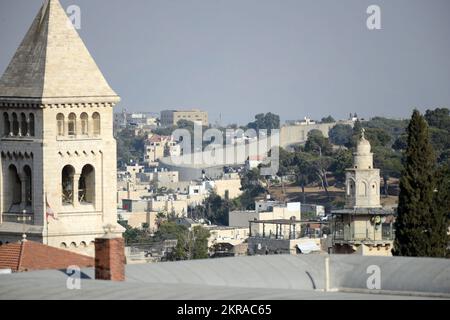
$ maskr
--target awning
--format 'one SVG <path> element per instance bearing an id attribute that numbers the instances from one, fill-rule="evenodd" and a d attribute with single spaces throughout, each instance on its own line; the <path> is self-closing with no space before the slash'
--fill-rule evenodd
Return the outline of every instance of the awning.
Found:
<path id="1" fill-rule="evenodd" d="M 318 244 L 314 241 L 307 241 L 297 244 L 297 248 L 302 252 L 300 253 L 307 254 L 315 251 L 319 251 L 321 250 Z"/>

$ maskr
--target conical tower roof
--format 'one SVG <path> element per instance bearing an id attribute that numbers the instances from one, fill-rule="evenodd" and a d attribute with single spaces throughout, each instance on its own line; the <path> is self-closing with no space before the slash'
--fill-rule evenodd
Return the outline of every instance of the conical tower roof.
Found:
<path id="1" fill-rule="evenodd" d="M 120 99 L 110 87 L 76 31 L 58 0 L 46 0 L 16 52 L 0 81 L 0 100 L 31 100 L 43 103 L 85 102 L 118 102 Z"/>

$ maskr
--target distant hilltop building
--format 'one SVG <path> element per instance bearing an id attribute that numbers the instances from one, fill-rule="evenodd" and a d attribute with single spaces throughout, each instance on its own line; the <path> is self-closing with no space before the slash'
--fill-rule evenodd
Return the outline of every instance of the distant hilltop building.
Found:
<path id="1" fill-rule="evenodd" d="M 117 224 L 116 201 L 116 142 L 113 136 L 113 108 L 120 100 L 119 96 L 111 89 L 68 18 L 58 0 L 46 0 L 0 81 L 1 136 L 0 143 L 1 150 L 0 169 L 0 241 L 4 243 L 16 241 L 22 238 L 22 233 L 26 233 L 30 240 L 93 255 L 94 251 L 94 239 L 104 234 L 104 225 L 114 225 L 113 233 L 120 237 L 124 229 Z"/>
<path id="2" fill-rule="evenodd" d="M 158 161 L 165 156 L 173 156 L 177 157 L 181 155 L 181 145 L 177 143 L 172 136 L 163 136 L 155 134 L 151 134 L 145 142 L 145 148 L 144 162 L 148 165 L 152 167 L 159 165 Z"/>
<path id="3" fill-rule="evenodd" d="M 208 117 L 208 113 L 197 109 L 191 110 L 166 110 L 161 112 L 161 126 L 166 127 L 176 126 L 179 120 L 185 120 L 193 122 L 201 124 L 203 126 L 208 126 L 209 124 Z"/>

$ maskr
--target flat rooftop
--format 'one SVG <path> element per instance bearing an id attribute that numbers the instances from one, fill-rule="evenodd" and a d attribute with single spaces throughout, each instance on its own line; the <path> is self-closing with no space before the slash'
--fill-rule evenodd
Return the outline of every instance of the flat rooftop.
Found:
<path id="1" fill-rule="evenodd" d="M 68 277 L 64 271 L 53 270 L 4 275 L 0 275 L 0 299 L 42 299 L 46 300 L 67 299 L 81 300 L 94 299 L 150 300 L 154 299 L 183 300 L 253 300 L 348 299 L 429 299 L 450 298 L 450 259 L 383 257 L 365 257 L 350 255 L 331 255 L 330 260 L 330 283 L 335 292 L 324 292 L 324 267 L 325 255 L 276 255 L 266 256 L 239 257 L 136 265 L 128 265 L 126 269 L 127 280 L 123 282 L 93 281 L 94 269 L 82 270 L 81 290 L 68 290 L 66 286 Z M 375 265 L 381 269 L 381 291 L 372 291 L 367 289 L 367 268 Z"/>

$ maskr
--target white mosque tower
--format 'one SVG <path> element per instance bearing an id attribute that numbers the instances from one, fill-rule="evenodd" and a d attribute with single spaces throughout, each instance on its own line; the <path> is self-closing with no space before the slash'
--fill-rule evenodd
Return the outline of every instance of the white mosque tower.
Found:
<path id="1" fill-rule="evenodd" d="M 346 170 L 346 203 L 344 209 L 336 210 L 332 210 L 333 217 L 331 222 L 332 234 L 332 251 L 337 254 L 341 253 L 352 254 L 390 256 L 393 243 L 394 235 L 393 224 L 395 211 L 394 210 L 382 208 L 380 201 L 380 170 L 373 168 L 373 156 L 370 143 L 365 137 L 365 131 L 363 129 L 354 154 L 354 160 L 353 167 Z"/>
<path id="2" fill-rule="evenodd" d="M 46 0 L 0 80 L 0 151 L 0 239 L 2 243 L 20 240 L 25 231 L 28 239 L 79 252 L 93 254 L 93 240 L 104 233 L 103 227 L 108 224 L 116 226 L 113 232 L 120 234 L 124 229 L 117 224 L 116 201 L 116 142 L 113 136 L 113 108 L 121 99 L 110 87 L 66 15 L 58 0 Z M 55 220 L 46 213 L 54 213 Z"/>
<path id="3" fill-rule="evenodd" d="M 370 143 L 365 137 L 365 130 L 362 129 L 361 137 L 358 142 L 356 150 L 354 154 L 354 162 L 353 167 L 346 170 L 346 209 L 357 208 L 381 208 L 380 201 L 380 170 L 373 168 L 373 155 Z"/>

